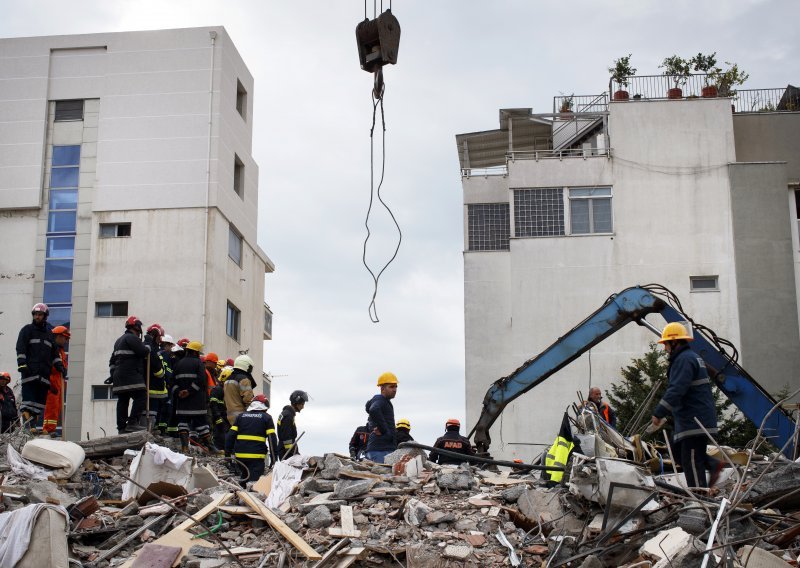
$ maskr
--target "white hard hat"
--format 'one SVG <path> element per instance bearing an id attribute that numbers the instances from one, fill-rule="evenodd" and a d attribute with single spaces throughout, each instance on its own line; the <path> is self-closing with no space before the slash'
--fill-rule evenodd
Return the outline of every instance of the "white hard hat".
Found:
<path id="1" fill-rule="evenodd" d="M 184 351 L 184 349 L 178 345 L 174 345 L 171 349 L 171 352 L 175 353 Z"/>
<path id="2" fill-rule="evenodd" d="M 161 338 L 162 343 L 169 343 L 174 345 L 175 343 L 174 339 L 171 335 L 165 334 L 164 336 L 163 334 L 162 339 Z"/>

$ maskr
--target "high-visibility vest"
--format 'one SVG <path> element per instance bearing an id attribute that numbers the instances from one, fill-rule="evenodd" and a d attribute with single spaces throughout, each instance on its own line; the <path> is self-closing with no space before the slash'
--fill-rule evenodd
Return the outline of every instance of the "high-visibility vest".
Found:
<path id="1" fill-rule="evenodd" d="M 546 455 L 545 461 L 545 465 L 550 466 L 556 466 L 565 467 L 570 453 L 574 446 L 572 442 L 565 439 L 564 437 L 558 436 Z M 564 472 L 560 471 L 546 471 L 544 475 L 548 475 L 550 480 L 557 483 L 561 482 L 563 478 Z"/>

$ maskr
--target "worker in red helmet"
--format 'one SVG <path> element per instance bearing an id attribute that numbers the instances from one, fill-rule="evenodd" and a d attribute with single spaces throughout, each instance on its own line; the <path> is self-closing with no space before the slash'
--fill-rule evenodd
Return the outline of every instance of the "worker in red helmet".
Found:
<path id="1" fill-rule="evenodd" d="M 55 438 L 55 432 L 61 415 L 66 387 L 68 362 L 65 347 L 70 338 L 70 333 L 68 327 L 59 325 L 54 327 L 52 331 L 57 348 L 58 356 L 56 360 L 62 362 L 63 373 L 54 365 L 51 371 L 50 380 L 50 389 L 47 395 L 43 424 L 43 432 Z"/>
<path id="2" fill-rule="evenodd" d="M 436 440 L 434 447 L 456 453 L 466 455 L 475 455 L 475 450 L 468 438 L 460 435 L 460 420 L 453 418 L 447 420 L 446 425 L 446 431 L 444 435 Z M 439 453 L 434 450 L 430 452 L 429 459 L 435 463 L 444 464 L 458 464 L 468 460 L 464 460 Z"/>
<path id="3" fill-rule="evenodd" d="M 149 354 L 148 348 L 141 339 L 142 333 L 142 322 L 135 316 L 129 316 L 125 323 L 125 332 L 116 340 L 109 363 L 110 374 L 112 381 L 112 391 L 117 397 L 116 417 L 117 429 L 120 434 L 144 430 L 146 427 L 142 422 L 146 421 L 145 413 L 147 404 L 146 361 Z"/>
<path id="4" fill-rule="evenodd" d="M 49 309 L 45 303 L 36 303 L 32 309 L 32 322 L 22 327 L 19 333 L 16 348 L 18 367 L 21 376 L 22 398 L 20 409 L 22 414 L 24 427 L 32 429 L 37 417 L 43 414 L 45 409 L 47 394 L 50 389 L 50 376 L 53 365 L 60 371 L 65 371 L 62 363 L 58 360 L 56 344 L 47 318 L 49 314 Z"/>
<path id="5" fill-rule="evenodd" d="M 265 459 L 269 453 L 271 466 L 276 463 L 278 442 L 274 423 L 272 418 L 267 412 L 269 405 L 269 401 L 263 393 L 254 396 L 246 411 L 237 416 L 226 437 L 225 450 L 226 457 L 232 455 L 246 466 L 247 471 L 242 471 L 240 483 L 244 486 L 247 481 L 256 482 L 263 474 L 265 470 Z"/>
<path id="6" fill-rule="evenodd" d="M 2 418 L 2 424 L 0 427 L 0 432 L 4 433 L 10 430 L 18 419 L 16 400 L 13 390 L 9 385 L 12 376 L 7 372 L 0 372 L 0 415 Z"/>

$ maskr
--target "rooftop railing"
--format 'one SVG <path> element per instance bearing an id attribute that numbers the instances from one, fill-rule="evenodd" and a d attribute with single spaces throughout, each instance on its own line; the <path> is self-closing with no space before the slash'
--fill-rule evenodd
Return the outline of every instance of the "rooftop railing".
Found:
<path id="1" fill-rule="evenodd" d="M 608 111 L 608 104 L 606 92 L 598 95 L 563 95 L 553 97 L 553 113 L 593 113 Z"/>
<path id="2" fill-rule="evenodd" d="M 609 81 L 609 92 L 612 100 L 616 91 L 627 91 L 631 99 L 637 100 L 641 99 L 656 100 L 670 98 L 670 89 L 681 88 L 681 95 L 676 98 L 699 97 L 703 96 L 703 88 L 714 84 L 707 74 L 691 74 L 685 77 L 672 75 L 654 75 L 632 76 L 624 78 L 622 83 L 615 81 L 612 77 Z M 623 83 L 628 83 L 626 87 Z"/>
<path id="3" fill-rule="evenodd" d="M 768 88 L 766 89 L 737 89 L 733 96 L 733 103 L 735 111 L 742 113 L 765 112 L 787 112 L 800 111 L 800 93 L 797 89 L 791 90 L 788 88 Z"/>

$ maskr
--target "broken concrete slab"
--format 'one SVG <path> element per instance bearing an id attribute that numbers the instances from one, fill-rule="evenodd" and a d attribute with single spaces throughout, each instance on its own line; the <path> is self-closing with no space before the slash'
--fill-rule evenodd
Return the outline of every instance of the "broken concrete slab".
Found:
<path id="1" fill-rule="evenodd" d="M 77 498 L 64 492 L 59 489 L 58 485 L 50 481 L 44 480 L 30 480 L 25 487 L 25 493 L 31 503 L 49 503 L 68 507 L 77 502 Z"/>
<path id="2" fill-rule="evenodd" d="M 440 489 L 459 490 L 467 490 L 476 486 L 477 484 L 471 472 L 467 469 L 460 468 L 458 469 L 451 469 L 447 468 L 441 470 L 436 473 L 436 483 Z"/>
<path id="3" fill-rule="evenodd" d="M 334 492 L 332 496 L 335 499 L 353 499 L 369 492 L 372 487 L 376 485 L 376 480 L 350 480 L 344 479 L 338 481 L 335 486 Z"/>
<path id="4" fill-rule="evenodd" d="M 325 505 L 318 505 L 307 514 L 305 518 L 305 521 L 308 527 L 312 529 L 326 528 L 332 525 L 334 521 L 330 511 Z"/>

